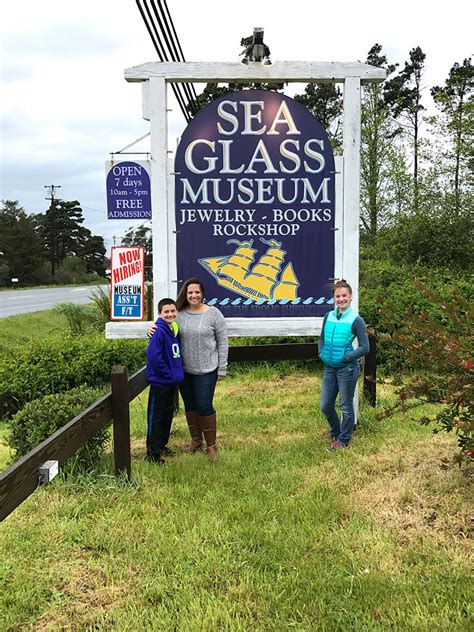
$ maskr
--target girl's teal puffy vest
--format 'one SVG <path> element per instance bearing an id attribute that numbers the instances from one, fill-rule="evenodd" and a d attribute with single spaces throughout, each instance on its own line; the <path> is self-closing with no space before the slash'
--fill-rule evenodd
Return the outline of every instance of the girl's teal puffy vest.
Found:
<path id="1" fill-rule="evenodd" d="M 356 335 L 352 331 L 352 324 L 358 315 L 350 308 L 341 314 L 339 320 L 337 317 L 337 309 L 330 312 L 324 325 L 324 341 L 323 348 L 320 354 L 320 358 L 326 366 L 339 367 L 349 364 L 343 360 L 345 354 L 353 350 L 352 343 Z"/>

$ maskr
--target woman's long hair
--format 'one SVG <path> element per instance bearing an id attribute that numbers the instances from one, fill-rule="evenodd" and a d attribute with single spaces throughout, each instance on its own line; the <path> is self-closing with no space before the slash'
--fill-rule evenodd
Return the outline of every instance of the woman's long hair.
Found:
<path id="1" fill-rule="evenodd" d="M 201 280 L 197 278 L 191 278 L 187 280 L 181 287 L 176 300 L 176 306 L 178 311 L 185 309 L 189 304 L 187 297 L 187 292 L 189 285 L 194 284 L 199 285 L 203 301 L 205 297 L 205 291 L 204 286 Z"/>

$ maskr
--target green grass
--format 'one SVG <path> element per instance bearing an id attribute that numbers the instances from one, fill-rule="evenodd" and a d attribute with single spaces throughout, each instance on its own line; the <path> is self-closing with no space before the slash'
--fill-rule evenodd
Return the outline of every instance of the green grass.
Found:
<path id="1" fill-rule="evenodd" d="M 16 345 L 26 345 L 36 339 L 41 339 L 45 337 L 58 334 L 62 331 L 66 331 L 67 326 L 65 317 L 53 310 L 47 310 L 26 314 L 22 314 L 8 317 L 0 320 L 1 325 L 0 330 L 0 353 L 9 351 L 9 347 Z"/>
<path id="2" fill-rule="evenodd" d="M 228 631 L 472 630 L 470 569 L 468 480 L 463 470 L 442 468 L 441 459 L 455 453 L 455 438 L 433 434 L 413 420 L 398 418 L 378 423 L 373 410 L 362 407 L 361 424 L 350 450 L 329 455 L 316 437 L 326 428 L 318 408 L 320 376 L 312 363 L 232 369 L 232 374 L 217 386 L 219 458 L 213 465 L 203 454 L 190 455 L 180 452 L 189 439 L 182 412 L 176 417 L 170 445 L 178 454 L 162 467 L 144 462 L 146 392 L 132 403 L 133 484 L 114 480 L 111 453 L 105 457 L 101 474 L 68 482 L 59 480 L 35 493 L 3 523 L 0 553 L 2 582 L 0 618 L 6 630 L 127 630 Z M 381 402 L 392 397 L 388 387 L 379 387 Z"/>
<path id="3" fill-rule="evenodd" d="M 6 469 L 11 460 L 12 455 L 11 451 L 5 443 L 5 436 L 7 432 L 7 423 L 3 422 L 0 422 L 0 472 Z"/>

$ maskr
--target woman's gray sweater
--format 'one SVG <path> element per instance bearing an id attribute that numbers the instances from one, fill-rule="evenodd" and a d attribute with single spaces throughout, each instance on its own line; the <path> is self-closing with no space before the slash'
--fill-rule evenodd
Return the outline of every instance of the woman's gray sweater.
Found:
<path id="1" fill-rule="evenodd" d="M 181 353 L 185 372 L 196 375 L 200 375 L 212 372 L 217 368 L 219 376 L 225 376 L 227 368 L 228 342 L 227 325 L 221 311 L 210 305 L 209 309 L 201 313 L 193 313 L 183 310 L 179 312 L 176 319 L 179 327 L 179 334 L 181 346 Z"/>

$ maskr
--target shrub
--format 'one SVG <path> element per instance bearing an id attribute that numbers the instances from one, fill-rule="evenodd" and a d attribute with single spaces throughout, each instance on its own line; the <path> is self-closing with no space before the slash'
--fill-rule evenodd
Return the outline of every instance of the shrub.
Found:
<path id="1" fill-rule="evenodd" d="M 6 437 L 7 444 L 14 450 L 16 460 L 24 455 L 43 441 L 102 396 L 105 389 L 93 388 L 82 386 L 64 393 L 48 395 L 28 403 L 11 418 L 9 425 L 9 431 Z M 90 470 L 96 466 L 108 440 L 108 429 L 103 429 L 94 435 L 68 462 L 66 471 L 76 470 L 78 467 L 82 470 Z"/>
<path id="2" fill-rule="evenodd" d="M 93 305 L 95 313 L 95 321 L 97 329 L 104 330 L 106 324 L 110 319 L 111 308 L 110 297 L 110 291 L 105 292 L 99 285 L 96 290 L 91 295 L 91 301 Z"/>
<path id="3" fill-rule="evenodd" d="M 399 409 L 406 410 L 428 403 L 441 404 L 441 410 L 421 418 L 423 424 L 436 423 L 435 431 L 457 432 L 460 451 L 458 460 L 474 460 L 474 398 L 472 356 L 472 321 L 474 313 L 467 296 L 454 288 L 448 297 L 437 293 L 417 281 L 416 286 L 421 295 L 427 299 L 434 309 L 417 314 L 402 308 L 397 311 L 394 305 L 382 312 L 387 328 L 391 330 L 392 342 L 404 364 L 417 372 L 404 379 L 399 379 L 398 403 L 383 415 L 389 415 Z"/>
<path id="4" fill-rule="evenodd" d="M 377 356 L 377 366 L 389 367 L 397 370 L 403 366 L 404 361 L 393 344 L 391 334 L 404 322 L 405 314 L 416 316 L 425 313 L 447 327 L 452 327 L 443 309 L 422 292 L 415 281 L 415 276 L 421 281 L 424 287 L 429 288 L 443 296 L 448 297 L 454 287 L 463 295 L 468 296 L 473 292 L 469 277 L 461 277 L 456 273 L 445 269 L 439 270 L 418 266 L 396 265 L 385 260 L 376 260 L 363 258 L 361 266 L 360 305 L 359 310 L 366 323 L 374 327 L 378 335 Z M 382 318 L 382 305 L 384 314 Z"/>
<path id="5" fill-rule="evenodd" d="M 91 329 L 91 323 L 93 319 L 93 314 L 90 307 L 86 305 L 77 304 L 69 302 L 63 302 L 65 303 L 60 303 L 55 306 L 55 311 L 65 317 L 68 325 L 69 330 L 72 335 L 82 335 Z"/>
<path id="6" fill-rule="evenodd" d="M 87 263 L 82 259 L 75 256 L 71 256 L 64 259 L 56 271 L 55 279 L 53 280 L 59 285 L 68 284 L 88 283 L 93 279 L 92 275 L 87 273 Z"/>
<path id="7" fill-rule="evenodd" d="M 112 365 L 125 365 L 131 374 L 142 367 L 145 363 L 146 340 L 106 340 L 99 333 L 80 337 L 55 337 L 36 342 L 30 346 L 12 349 L 10 353 L 4 354 L 0 366 L 0 411 L 2 417 L 7 417 L 16 412 L 26 403 L 45 395 L 67 391 L 81 385 L 87 385 L 93 387 L 101 386 L 109 382 Z"/>
<path id="8" fill-rule="evenodd" d="M 377 237 L 378 245 L 396 264 L 412 264 L 419 263 L 426 266 L 439 267 L 457 267 L 459 271 L 464 269 L 467 261 L 472 261 L 474 241 L 472 237 L 472 218 L 467 214 L 456 215 L 452 209 L 444 210 L 434 205 L 428 211 L 424 210 L 409 216 L 399 215 L 391 226 L 382 230 Z M 459 239 L 459 235 L 463 235 L 463 239 Z"/>

